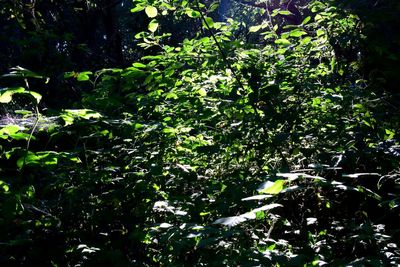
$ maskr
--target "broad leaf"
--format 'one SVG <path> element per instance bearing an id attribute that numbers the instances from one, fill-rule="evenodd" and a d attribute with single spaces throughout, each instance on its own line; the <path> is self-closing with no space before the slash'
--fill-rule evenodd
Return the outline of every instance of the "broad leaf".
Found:
<path id="1" fill-rule="evenodd" d="M 158 28 L 159 24 L 157 21 L 157 20 L 154 19 L 149 23 L 148 28 L 149 31 L 154 33 Z"/>
<path id="2" fill-rule="evenodd" d="M 265 183 L 258 189 L 259 193 L 266 194 L 279 194 L 284 188 L 285 180 L 277 180 L 274 182 L 268 181 Z"/>
<path id="3" fill-rule="evenodd" d="M 153 18 L 157 16 L 158 12 L 157 8 L 152 6 L 148 6 L 145 8 L 145 12 L 146 14 L 149 18 Z"/>

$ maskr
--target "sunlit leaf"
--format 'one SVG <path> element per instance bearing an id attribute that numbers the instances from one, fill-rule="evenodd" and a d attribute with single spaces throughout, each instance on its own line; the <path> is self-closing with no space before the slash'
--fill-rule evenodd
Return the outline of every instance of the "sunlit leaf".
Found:
<path id="1" fill-rule="evenodd" d="M 36 78 L 40 79 L 47 78 L 34 72 L 30 70 L 18 66 L 10 69 L 11 70 L 10 73 L 2 75 L 4 77 L 8 77 L 25 78 Z"/>
<path id="2" fill-rule="evenodd" d="M 218 219 L 212 223 L 215 224 L 221 224 L 226 226 L 231 227 L 235 226 L 243 222 L 247 221 L 247 218 L 240 216 L 233 216 L 231 217 L 227 217 Z"/>
<path id="3" fill-rule="evenodd" d="M 4 182 L 5 181 L 0 180 L 0 188 L 2 188 L 4 192 L 8 192 L 9 190 L 9 185 Z"/>
<path id="4" fill-rule="evenodd" d="M 132 64 L 133 67 L 138 68 L 146 68 L 147 66 L 145 64 L 137 62 L 136 62 Z"/>
<path id="5" fill-rule="evenodd" d="M 312 225 L 317 223 L 317 218 L 312 217 L 308 217 L 307 219 L 306 217 L 307 225 Z"/>
<path id="6" fill-rule="evenodd" d="M 286 10 L 278 9 L 274 9 L 271 15 L 273 17 L 278 16 L 276 15 L 281 15 L 285 16 L 292 15 L 292 13 L 290 11 Z"/>
<path id="7" fill-rule="evenodd" d="M 203 88 L 201 88 L 197 91 L 199 95 L 203 97 L 207 96 L 207 91 Z"/>
<path id="8" fill-rule="evenodd" d="M 343 174 L 342 177 L 348 178 L 352 178 L 356 179 L 362 177 L 374 176 L 378 177 L 382 176 L 378 173 L 354 173 L 352 174 Z"/>
<path id="9" fill-rule="evenodd" d="M 302 22 L 301 24 L 304 25 L 308 23 L 311 19 L 310 15 L 309 17 L 308 15 Z"/>
<path id="10" fill-rule="evenodd" d="M 145 12 L 146 14 L 149 18 L 153 18 L 157 16 L 158 12 L 157 8 L 152 6 L 148 6 L 145 8 Z"/>
<path id="11" fill-rule="evenodd" d="M 173 134 L 177 133 L 177 129 L 173 128 L 168 128 L 170 127 L 166 128 L 163 129 L 163 133 L 172 134 Z"/>
<path id="12" fill-rule="evenodd" d="M 13 94 L 20 93 L 24 93 L 26 92 L 25 88 L 21 87 L 15 87 L 11 88 L 4 88 L 0 90 L 0 103 L 7 103 L 11 102 Z"/>
<path id="13" fill-rule="evenodd" d="M 293 31 L 289 32 L 289 36 L 296 37 L 300 37 L 307 34 L 306 32 L 302 30 L 297 29 L 295 30 L 291 30 Z"/>
<path id="14" fill-rule="evenodd" d="M 11 91 L 7 91 L 3 93 L 0 96 L 0 103 L 9 103 L 12 99 L 12 97 L 13 93 Z"/>
<path id="15" fill-rule="evenodd" d="M 215 224 L 219 224 L 230 227 L 233 227 L 242 223 L 249 220 L 253 220 L 257 218 L 257 213 L 264 211 L 268 211 L 275 208 L 280 207 L 283 205 L 274 203 L 272 204 L 266 205 L 255 209 L 249 212 L 236 216 L 226 217 L 218 219 L 212 223 Z"/>
<path id="16" fill-rule="evenodd" d="M 208 12 L 212 12 L 216 10 L 218 8 L 219 4 L 219 2 L 215 2 L 213 3 L 212 3 L 208 9 Z"/>
<path id="17" fill-rule="evenodd" d="M 0 129 L 0 135 L 9 135 L 17 133 L 20 129 L 21 128 L 17 125 L 8 125 Z"/>
<path id="18" fill-rule="evenodd" d="M 39 93 L 31 91 L 29 91 L 28 94 L 32 95 L 35 99 L 38 104 L 41 100 L 42 98 L 42 97 Z"/>
<path id="19" fill-rule="evenodd" d="M 283 205 L 275 203 L 271 204 L 265 205 L 263 206 L 255 209 L 251 212 L 257 213 L 256 212 L 262 211 L 266 211 L 277 208 L 278 207 L 282 207 Z"/>
<path id="20" fill-rule="evenodd" d="M 325 34 L 325 31 L 321 29 L 319 29 L 316 31 L 317 35 L 317 36 L 321 36 Z"/>
<path id="21" fill-rule="evenodd" d="M 258 25 L 256 26 L 252 26 L 249 28 L 249 32 L 255 32 L 259 31 L 262 27 L 262 25 Z"/>
<path id="22" fill-rule="evenodd" d="M 272 197 L 272 195 L 257 195 L 253 196 L 244 198 L 242 198 L 242 201 L 256 200 L 260 200 Z"/>
<path id="23" fill-rule="evenodd" d="M 303 45 L 305 45 L 311 42 L 312 38 L 310 37 L 305 37 L 299 42 Z"/>
<path id="24" fill-rule="evenodd" d="M 149 24 L 148 26 L 148 30 L 151 32 L 155 32 L 157 29 L 159 25 L 160 24 L 156 21 L 158 20 L 153 19 Z"/>
<path id="25" fill-rule="evenodd" d="M 284 188 L 285 180 L 277 180 L 274 182 L 268 181 L 265 183 L 258 189 L 259 193 L 266 194 L 277 194 L 281 192 Z"/>
<path id="26" fill-rule="evenodd" d="M 17 167 L 20 168 L 24 165 L 32 166 L 39 165 L 47 166 L 52 165 L 56 165 L 58 162 L 59 155 L 57 152 L 51 151 L 45 151 L 34 153 L 30 151 L 26 154 L 26 155 L 17 160 Z"/>
<path id="27" fill-rule="evenodd" d="M 189 9 L 184 13 L 187 13 L 185 14 L 191 18 L 199 18 L 200 16 L 200 12 L 190 9 Z"/>
<path id="28" fill-rule="evenodd" d="M 210 17 L 206 17 L 204 18 L 205 20 L 206 26 L 210 27 L 211 28 L 215 27 L 214 26 L 214 22 L 212 18 Z"/>
<path id="29" fill-rule="evenodd" d="M 77 78 L 78 81 L 87 81 L 91 78 L 88 76 L 92 74 L 92 72 L 88 71 L 84 71 L 86 72 L 82 72 L 78 73 Z"/>
<path id="30" fill-rule="evenodd" d="M 161 228 L 165 228 L 164 229 L 172 227 L 174 225 L 167 223 L 162 223 L 158 226 Z"/>
<path id="31" fill-rule="evenodd" d="M 277 44 L 284 46 L 289 46 L 291 44 L 289 40 L 285 39 L 278 39 L 274 41 L 276 45 Z"/>
<path id="32" fill-rule="evenodd" d="M 141 11 L 145 9 L 145 6 L 141 6 L 139 5 L 135 7 L 130 10 L 133 14 L 134 13 Z"/>
<path id="33" fill-rule="evenodd" d="M 37 139 L 35 137 L 30 135 L 31 134 L 20 132 L 16 133 L 10 134 L 10 138 L 14 139 L 15 140 L 28 140 L 30 137 L 32 141 L 33 140 Z"/>
<path id="34" fill-rule="evenodd" d="M 60 116 L 64 121 L 65 122 L 65 126 L 73 124 L 73 123 L 77 118 L 90 119 L 97 119 L 103 117 L 99 113 L 89 109 L 65 109 Z"/>

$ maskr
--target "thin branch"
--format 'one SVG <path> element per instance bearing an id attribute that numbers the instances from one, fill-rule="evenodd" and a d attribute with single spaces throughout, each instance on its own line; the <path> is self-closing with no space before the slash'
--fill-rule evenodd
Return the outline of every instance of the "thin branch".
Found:
<path id="1" fill-rule="evenodd" d="M 240 88 L 244 91 L 246 91 L 243 82 L 242 82 L 240 77 L 237 73 L 237 72 L 229 61 L 225 53 L 220 44 L 215 36 L 215 34 L 210 26 L 206 20 L 204 14 L 203 14 L 198 0 L 195 0 L 196 5 L 199 13 L 200 13 L 201 19 L 204 23 L 216 45 L 225 63 L 232 73 L 234 77 Z M 269 132 L 258 111 L 257 106 L 256 108 L 255 103 L 251 103 L 251 105 L 254 111 L 254 113 L 262 129 L 264 134 L 268 136 L 269 138 L 268 133 Z M 283 162 L 285 168 L 287 168 L 290 172 L 290 166 L 288 162 L 281 149 L 272 142 L 271 143 L 271 144 L 274 150 L 277 151 Z"/>
<path id="2" fill-rule="evenodd" d="M 198 0 L 195 1 L 198 10 L 200 14 L 202 20 L 206 26 L 211 35 L 211 36 L 215 43 L 224 61 L 228 67 L 231 71 L 240 88 L 244 90 L 244 86 L 241 80 L 236 71 L 233 67 L 231 63 L 229 62 L 227 57 L 220 44 L 216 38 L 215 34 L 210 26 L 206 20 L 204 14 L 202 13 L 200 5 Z"/>

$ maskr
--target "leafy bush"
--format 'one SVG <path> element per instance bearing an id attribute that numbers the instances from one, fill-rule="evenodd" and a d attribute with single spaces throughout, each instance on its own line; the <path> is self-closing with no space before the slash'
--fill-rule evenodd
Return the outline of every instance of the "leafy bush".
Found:
<path id="1" fill-rule="evenodd" d="M 327 3 L 312 1 L 303 12 L 303 22 L 298 25 L 288 25 L 283 18 L 291 14 L 286 10 L 276 10 L 269 14 L 269 19 L 255 25 L 232 19 L 222 22 L 213 21 L 216 4 L 181 1 L 136 1 L 132 12 L 138 12 L 149 19 L 148 29 L 135 35 L 145 55 L 128 67 L 64 73 L 65 83 L 80 91 L 80 99 L 74 105 L 51 109 L 36 91 L 49 80 L 24 68 L 17 68 L 3 78 L 0 100 L 4 105 L 0 133 L 1 145 L 0 216 L 0 263 L 9 266 L 40 265 L 59 266 L 251 266 L 395 265 L 400 263 L 398 218 L 400 178 L 398 166 L 400 154 L 396 99 L 392 93 L 378 94 L 374 82 L 361 75 L 362 60 L 357 55 L 361 48 L 362 23 L 357 15 Z M 192 31 L 186 38 L 163 31 L 189 23 Z"/>

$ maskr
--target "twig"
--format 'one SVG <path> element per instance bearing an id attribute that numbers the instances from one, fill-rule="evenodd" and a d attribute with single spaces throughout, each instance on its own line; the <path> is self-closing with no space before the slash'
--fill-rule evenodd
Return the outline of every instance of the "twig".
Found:
<path id="1" fill-rule="evenodd" d="M 24 156 L 23 163 L 21 169 L 23 173 L 24 168 L 26 164 L 26 159 L 29 151 L 30 145 L 31 139 L 32 141 L 33 134 L 36 129 L 37 128 L 40 117 L 40 113 L 38 107 L 38 103 L 36 103 L 35 108 L 35 122 L 28 138 Z M 27 79 L 24 79 L 27 89 L 30 90 L 29 84 Z"/>

